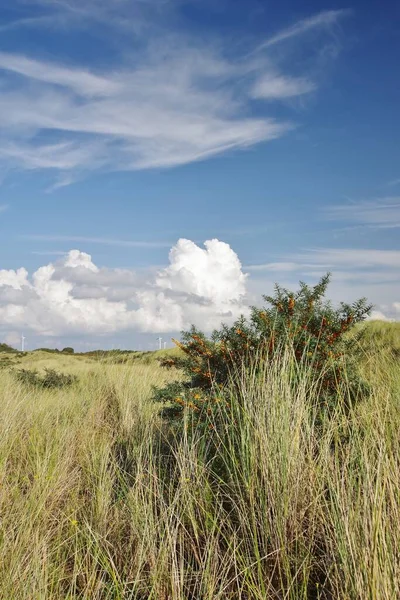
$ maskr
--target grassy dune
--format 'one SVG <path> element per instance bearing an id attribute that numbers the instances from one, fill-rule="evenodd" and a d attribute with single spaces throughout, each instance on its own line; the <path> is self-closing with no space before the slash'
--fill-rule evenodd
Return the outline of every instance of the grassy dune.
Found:
<path id="1" fill-rule="evenodd" d="M 70 388 L 48 391 L 29 388 L 17 381 L 7 365 L 0 368 L 0 599 L 92 599 L 185 600 L 246 599 L 329 599 L 392 600 L 400 597 L 400 359 L 400 324 L 369 324 L 369 333 L 361 366 L 372 387 L 371 397 L 348 414 L 339 411 L 323 425 L 315 420 L 315 399 L 307 381 L 300 381 L 294 392 L 290 376 L 290 358 L 279 370 L 266 367 L 263 380 L 246 377 L 241 384 L 240 398 L 225 398 L 230 408 L 222 416 L 225 424 L 216 440 L 217 452 L 211 452 L 209 433 L 174 440 L 157 414 L 158 408 L 149 401 L 152 384 L 161 385 L 173 375 L 159 368 L 155 354 L 133 358 L 74 356 L 37 352 L 7 357 L 18 367 L 40 370 L 47 367 L 78 375 L 78 381 Z"/>

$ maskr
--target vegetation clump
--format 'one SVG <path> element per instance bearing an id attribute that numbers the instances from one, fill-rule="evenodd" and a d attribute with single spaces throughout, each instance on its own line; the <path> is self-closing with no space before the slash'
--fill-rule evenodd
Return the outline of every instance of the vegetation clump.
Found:
<path id="1" fill-rule="evenodd" d="M 33 352 L 40 352 L 55 353 L 59 353 L 60 351 L 56 348 L 52 349 L 52 348 L 41 347 L 33 350 Z"/>
<path id="2" fill-rule="evenodd" d="M 11 353 L 16 353 L 19 351 L 5 343 L 0 343 L 0 352 Z"/>
<path id="3" fill-rule="evenodd" d="M 5 356 L 0 358 L 0 369 L 3 368 L 7 368 L 14 364 L 11 358 L 7 356 Z"/>
<path id="4" fill-rule="evenodd" d="M 161 360 L 163 367 L 181 369 L 186 377 L 184 381 L 175 381 L 155 391 L 155 399 L 165 403 L 163 414 L 173 420 L 182 417 L 187 408 L 194 413 L 195 420 L 204 420 L 221 400 L 221 393 L 237 374 L 250 371 L 263 372 L 266 364 L 277 363 L 289 351 L 294 369 L 292 380 L 294 385 L 307 372 L 311 374 L 311 380 L 319 386 L 318 396 L 321 407 L 333 406 L 340 398 L 350 404 L 367 392 L 367 386 L 358 375 L 356 365 L 356 356 L 363 330 L 351 336 L 347 335 L 352 328 L 366 318 L 372 308 L 363 297 L 352 304 L 342 303 L 335 309 L 325 297 L 330 278 L 329 272 L 313 288 L 301 282 L 298 292 L 292 292 L 276 284 L 274 296 L 262 296 L 268 306 L 262 308 L 252 307 L 249 320 L 242 316 L 231 326 L 224 325 L 209 338 L 193 326 L 189 331 L 182 332 L 182 342 L 175 341 L 181 352 L 180 356 L 168 357 Z"/>
<path id="5" fill-rule="evenodd" d="M 41 375 L 37 370 L 21 369 L 15 371 L 15 375 L 17 380 L 22 383 L 28 385 L 44 389 L 48 389 L 63 388 L 71 386 L 77 379 L 77 377 L 71 374 L 62 373 L 50 368 L 45 368 L 44 373 Z"/>

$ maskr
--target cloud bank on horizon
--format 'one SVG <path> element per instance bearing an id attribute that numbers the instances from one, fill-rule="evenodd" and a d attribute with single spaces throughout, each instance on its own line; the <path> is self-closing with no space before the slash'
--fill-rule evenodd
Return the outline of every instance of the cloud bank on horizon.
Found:
<path id="1" fill-rule="evenodd" d="M 125 269 L 97 267 L 89 254 L 73 249 L 60 259 L 39 268 L 30 277 L 26 269 L 0 270 L 0 331 L 4 339 L 15 339 L 17 331 L 31 332 L 39 336 L 50 338 L 58 336 L 101 336 L 121 332 L 167 333 L 182 330 L 194 324 L 207 331 L 220 326 L 221 322 L 230 323 L 239 316 L 249 312 L 249 301 L 254 295 L 249 288 L 247 271 L 279 272 L 287 277 L 288 272 L 300 272 L 302 264 L 294 262 L 271 263 L 244 268 L 236 253 L 227 243 L 215 239 L 206 241 L 203 248 L 186 239 L 180 239 L 169 252 L 169 265 L 153 273 L 143 273 Z M 303 268 L 314 281 L 332 266 L 347 268 L 349 264 L 365 270 L 360 279 L 374 278 L 381 284 L 395 279 L 400 265 L 400 252 L 374 252 L 326 249 L 310 251 L 296 257 L 303 262 Z M 384 319 L 400 317 L 400 301 L 388 306 L 379 307 L 373 314 L 373 318 Z M 339 280 L 347 282 L 356 278 L 353 270 L 337 272 Z"/>
<path id="2" fill-rule="evenodd" d="M 190 240 L 180 239 L 169 253 L 169 265 L 151 277 L 147 277 L 129 270 L 100 268 L 93 263 L 90 254 L 73 249 L 61 259 L 37 269 L 30 278 L 26 269 L 10 270 L 0 270 L 0 321 L 2 330 L 24 329 L 43 336 L 95 334 L 99 335 L 131 330 L 143 332 L 158 333 L 178 331 L 195 323 L 208 330 L 220 325 L 221 321 L 229 321 L 248 311 L 245 301 L 246 287 L 246 278 L 237 255 L 228 244 L 214 239 L 205 242 L 203 249 Z"/>

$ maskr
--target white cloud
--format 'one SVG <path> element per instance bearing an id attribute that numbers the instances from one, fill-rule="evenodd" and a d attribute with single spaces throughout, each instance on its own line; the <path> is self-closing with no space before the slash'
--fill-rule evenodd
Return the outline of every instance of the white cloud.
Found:
<path id="1" fill-rule="evenodd" d="M 330 27 L 338 22 L 342 18 L 351 14 L 351 11 L 344 9 L 334 10 L 323 11 L 317 14 L 299 21 L 293 25 L 279 32 L 270 38 L 259 47 L 259 49 L 267 48 L 287 40 L 301 36 L 310 31 L 328 27 Z"/>
<path id="2" fill-rule="evenodd" d="M 384 267 L 396 269 L 400 269 L 400 250 L 366 249 L 344 248 L 314 248 L 302 253 L 296 254 L 296 259 L 305 263 L 311 263 L 311 267 L 318 265 L 327 269 L 345 267 L 353 271 L 360 268 L 377 268 Z"/>
<path id="3" fill-rule="evenodd" d="M 399 320 L 400 312 L 395 306 L 400 307 L 400 303 L 396 301 L 400 296 L 400 251 L 396 250 L 341 248 L 314 248 L 282 256 L 283 261 L 249 266 L 244 269 L 251 272 L 255 279 L 250 283 L 251 292 L 260 295 L 267 286 L 270 290 L 272 286 L 271 276 L 283 286 L 292 289 L 297 289 L 299 279 L 313 285 L 330 270 L 332 274 L 332 282 L 328 291 L 329 298 L 334 302 L 347 301 L 351 302 L 361 297 L 367 297 L 368 301 L 374 305 L 373 318 L 385 318 L 391 320 Z"/>
<path id="4" fill-rule="evenodd" d="M 286 67 L 258 50 L 239 57 L 221 39 L 202 41 L 179 34 L 156 21 L 163 3 L 140 3 L 146 29 L 135 33 L 136 52 L 109 59 L 107 68 L 98 64 L 95 70 L 83 65 L 66 64 L 55 57 L 50 61 L 18 53 L 0 52 L 0 131 L 0 164 L 9 169 L 54 170 L 57 182 L 49 189 L 55 189 L 81 178 L 86 172 L 98 169 L 123 170 L 173 167 L 278 138 L 293 128 L 292 123 L 253 110 L 252 99 L 281 100 L 309 93 L 318 86 L 306 76 L 292 76 L 290 66 Z M 41 6 L 72 19 L 71 27 L 75 27 L 77 17 L 81 21 L 99 19 L 122 30 L 129 19 L 122 18 L 131 3 L 97 3 L 89 9 L 81 3 L 45 2 Z M 347 11 L 326 11 L 296 24 L 271 38 L 264 47 L 331 25 L 343 17 Z"/>
<path id="5" fill-rule="evenodd" d="M 158 275 L 156 284 L 161 288 L 204 298 L 209 302 L 222 306 L 240 301 L 245 293 L 246 276 L 241 272 L 241 264 L 237 256 L 232 250 L 229 245 L 216 239 L 205 242 L 205 249 L 201 248 L 190 240 L 180 239 L 170 252 L 170 265 Z"/>
<path id="6" fill-rule="evenodd" d="M 78 250 L 71 250 L 68 254 L 64 261 L 64 266 L 67 268 L 77 268 L 82 267 L 94 273 L 98 273 L 99 271 L 98 267 L 93 263 L 89 254 L 82 252 Z"/>
<path id="7" fill-rule="evenodd" d="M 281 262 L 274 262 L 262 264 L 254 265 L 250 265 L 245 267 L 247 271 L 271 271 L 276 272 L 295 271 L 300 266 L 294 262 L 287 262 L 283 261 Z"/>
<path id="8" fill-rule="evenodd" d="M 182 239 L 170 250 L 169 266 L 159 271 L 155 277 L 145 279 L 130 270 L 100 268 L 93 263 L 91 256 L 78 250 L 72 250 L 61 260 L 41 267 L 30 277 L 25 269 L 0 271 L 0 319 L 3 329 L 21 329 L 43 335 L 52 336 L 74 334 L 104 334 L 123 331 L 160 332 L 176 331 L 195 323 L 203 329 L 209 330 L 220 325 L 221 321 L 230 321 L 248 309 L 244 301 L 246 293 L 246 276 L 242 271 L 238 257 L 228 244 L 215 240 L 206 241 L 203 248 L 188 240 Z"/>
<path id="9" fill-rule="evenodd" d="M 369 320 L 380 320 L 390 322 L 398 321 L 400 318 L 400 302 L 394 302 L 388 305 L 386 304 L 380 306 L 380 310 L 373 310 L 370 315 Z"/>
<path id="10" fill-rule="evenodd" d="M 20 290 L 28 284 L 28 274 L 27 269 L 21 268 L 15 271 L 13 270 L 0 270 L 0 286 L 6 286 L 10 287 L 14 289 Z"/>
<path id="11" fill-rule="evenodd" d="M 371 284 L 374 277 L 379 281 L 387 279 L 395 274 L 398 280 L 397 274 L 400 267 L 400 251 L 396 250 L 341 248 L 313 248 L 284 256 L 282 261 L 247 266 L 246 271 L 307 272 L 319 277 L 328 270 L 332 270 L 343 278 L 353 279 L 358 276 Z"/>
<path id="12" fill-rule="evenodd" d="M 107 96 L 112 95 L 118 91 L 117 87 L 118 83 L 94 74 L 88 71 L 73 69 L 50 63 L 46 63 L 46 69 L 43 69 L 44 64 L 39 61 L 31 59 L 21 55 L 0 52 L 0 69 L 13 72 L 28 78 L 44 82 L 69 88 L 79 94 L 86 96 Z"/>
<path id="13" fill-rule="evenodd" d="M 369 321 L 377 321 L 375 320 L 381 321 L 390 322 L 394 319 L 391 319 L 385 315 L 382 311 L 377 310 L 373 310 L 368 318 Z"/>
<path id="14" fill-rule="evenodd" d="M 274 100 L 278 99 L 289 98 L 302 95 L 313 91 L 316 89 L 316 85 L 311 81 L 303 77 L 293 78 L 285 76 L 272 74 L 261 77 L 256 83 L 253 88 L 252 94 L 254 98 L 258 98 Z"/>
<path id="15" fill-rule="evenodd" d="M 99 336 L 171 333 L 187 328 L 193 323 L 208 331 L 249 311 L 248 304 L 259 304 L 262 294 L 272 292 L 274 280 L 291 289 L 297 289 L 299 278 L 313 284 L 330 268 L 333 272 L 333 280 L 328 295 L 334 302 L 351 301 L 366 295 L 375 305 L 371 318 L 395 320 L 400 319 L 400 286 L 398 276 L 400 261 L 400 251 L 333 249 L 328 248 L 296 253 L 296 262 L 271 262 L 244 269 L 237 255 L 228 244 L 215 239 L 206 241 L 203 248 L 186 239 L 181 239 L 170 249 L 168 266 L 157 270 L 135 271 L 125 269 L 98 267 L 89 254 L 73 249 L 60 259 L 40 267 L 30 277 L 26 269 L 0 270 L 0 333 L 22 331 L 32 338 L 36 336 L 52 338 L 68 337 L 83 338 L 89 335 L 93 341 Z M 254 270 L 254 277 L 251 281 L 243 270 Z"/>
<path id="16" fill-rule="evenodd" d="M 147 249 L 154 248 L 163 248 L 172 246 L 170 242 L 156 241 L 149 241 L 127 240 L 97 237 L 77 236 L 54 235 L 49 234 L 40 235 L 36 234 L 26 235 L 22 236 L 23 239 L 34 241 L 76 243 L 86 243 L 122 247 L 143 248 Z"/>
<path id="17" fill-rule="evenodd" d="M 7 78 L 3 78 L 3 89 L 0 101 L 0 124 L 4 131 L 0 155 L 5 163 L 30 169 L 78 170 L 105 168 L 126 170 L 159 167 L 169 167 L 199 160 L 237 148 L 242 148 L 283 135 L 291 126 L 287 123 L 268 118 L 252 118 L 245 116 L 246 97 L 235 99 L 234 90 L 235 73 L 232 65 L 225 65 L 210 55 L 199 58 L 198 51 L 183 46 L 179 51 L 165 51 L 162 60 L 144 59 L 142 64 L 118 74 L 112 72 L 102 76 L 99 83 L 92 73 L 60 65 L 28 60 L 3 53 L 3 71 L 8 60 L 23 73 L 22 81 L 14 85 L 5 85 Z M 54 140 L 51 144 L 37 143 L 34 133 L 51 132 Z M 47 73 L 37 85 L 28 84 L 24 80 L 38 77 L 40 73 Z M 225 77 L 230 80 L 226 91 L 221 91 L 220 84 Z"/>
<path id="18" fill-rule="evenodd" d="M 111 2 L 107 0 L 87 0 L 83 3 L 79 0 L 28 0 L 15 0 L 21 7 L 27 4 L 41 8 L 37 16 L 30 16 L 19 18 L 0 27 L 0 31 L 4 30 L 22 28 L 32 28 L 59 29 L 64 30 L 68 27 L 76 29 L 80 28 L 84 29 L 97 23 L 105 26 L 132 34 L 140 32 L 149 27 L 148 18 L 157 14 L 165 18 L 171 10 L 175 4 L 179 4 L 182 0 L 123 0 Z"/>
<path id="19" fill-rule="evenodd" d="M 370 201 L 350 202 L 346 204 L 329 206 L 326 210 L 326 216 L 332 220 L 343 221 L 346 223 L 355 223 L 370 228 L 385 229 L 396 228 L 400 228 L 400 197 L 386 197 Z"/>
<path id="20" fill-rule="evenodd" d="M 79 165 L 87 165 L 89 162 L 93 168 L 99 168 L 107 163 L 107 150 L 105 145 L 99 141 L 88 143 L 81 145 L 76 142 L 68 141 L 52 144 L 46 144 L 39 146 L 34 144 L 29 140 L 20 142 L 14 141 L 6 141 L 0 148 L 0 159 L 7 163 L 18 165 L 27 170 L 48 169 L 53 169 L 61 171 L 67 171 L 73 169 L 78 169 Z"/>

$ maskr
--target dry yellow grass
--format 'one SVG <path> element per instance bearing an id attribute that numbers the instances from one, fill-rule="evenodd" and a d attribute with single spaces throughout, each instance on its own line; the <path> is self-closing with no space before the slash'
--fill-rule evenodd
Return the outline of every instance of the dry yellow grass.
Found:
<path id="1" fill-rule="evenodd" d="M 390 600 L 400 597 L 400 448 L 399 443 L 400 420 L 399 368 L 397 352 L 379 352 L 383 348 L 396 346 L 395 327 L 372 337 L 374 344 L 365 353 L 363 367 L 374 389 L 370 398 L 347 415 L 340 411 L 321 428 L 313 419 L 312 397 L 305 381 L 294 392 L 289 380 L 289 369 L 267 370 L 263 381 L 243 380 L 240 411 L 235 398 L 231 399 L 234 416 L 226 415 L 226 427 L 217 450 L 218 464 L 211 461 L 207 434 L 199 434 L 192 439 L 167 440 L 156 407 L 149 401 L 152 385 L 160 385 L 172 376 L 154 362 L 132 361 L 131 365 L 93 360 L 87 357 L 29 353 L 17 366 L 38 369 L 48 367 L 76 374 L 80 380 L 70 388 L 48 391 L 31 389 L 17 382 L 7 368 L 0 369 L 0 598 L 6 600 L 110 599 L 201 600 L 329 599 Z"/>

